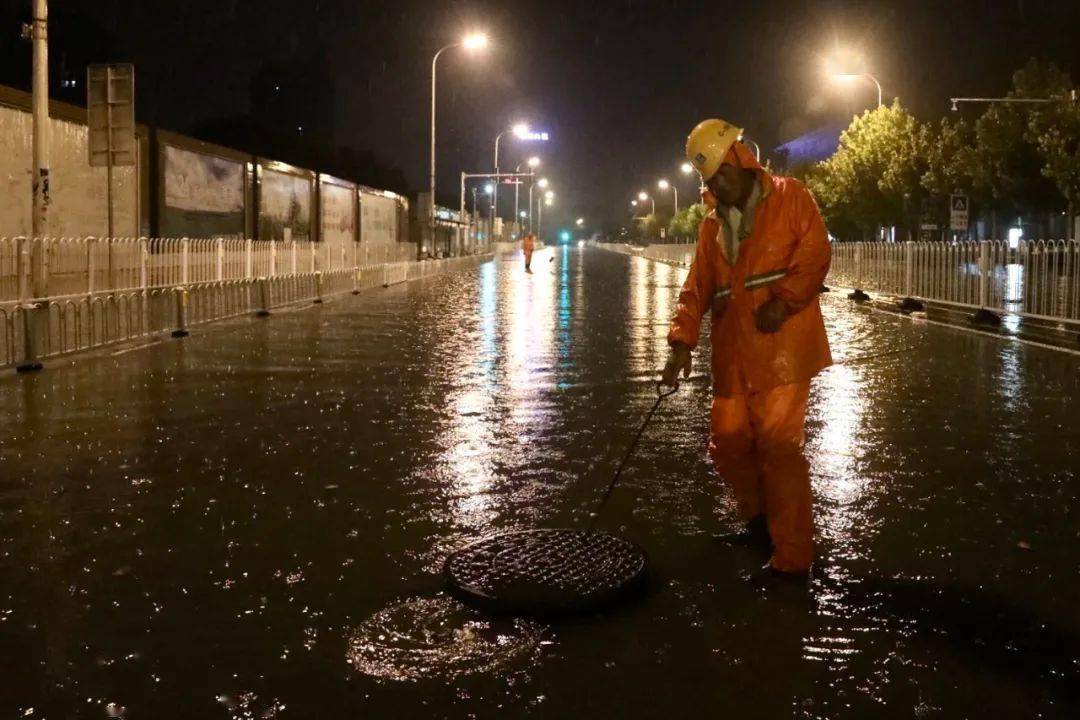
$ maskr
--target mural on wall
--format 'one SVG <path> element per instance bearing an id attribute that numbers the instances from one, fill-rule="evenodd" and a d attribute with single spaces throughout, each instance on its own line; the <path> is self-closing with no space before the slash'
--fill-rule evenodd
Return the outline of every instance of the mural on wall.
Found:
<path id="1" fill-rule="evenodd" d="M 54 119 L 51 123 L 49 234 L 54 237 L 106 236 L 108 231 L 107 168 L 88 166 L 88 131 L 85 125 Z M 6 151 L 0 154 L 0 236 L 30 235 L 31 230 L 31 209 L 32 121 L 30 113 L 14 108 L 0 107 L 0 144 Z M 135 237 L 140 234 L 138 224 L 138 180 L 137 167 L 114 167 L 113 174 L 114 235 L 118 237 Z"/>
<path id="2" fill-rule="evenodd" d="M 368 245 L 384 245 L 393 244 L 398 241 L 397 234 L 398 227 L 397 212 L 397 203 L 395 199 L 373 194 L 361 193 L 361 242 Z"/>
<path id="3" fill-rule="evenodd" d="M 162 165 L 164 205 L 160 223 L 162 236 L 198 238 L 244 234 L 244 216 L 245 200 L 243 163 L 219 157 L 185 150 L 171 146 L 165 146 Z"/>
<path id="4" fill-rule="evenodd" d="M 259 240 L 298 241 L 309 241 L 311 237 L 311 215 L 312 179 L 264 168 L 260 179 Z"/>
<path id="5" fill-rule="evenodd" d="M 352 243 L 356 238 L 355 233 L 355 220 L 354 211 L 356 199 L 356 192 L 351 188 L 324 181 L 320 186 L 321 236 L 322 241 L 340 244 Z"/>

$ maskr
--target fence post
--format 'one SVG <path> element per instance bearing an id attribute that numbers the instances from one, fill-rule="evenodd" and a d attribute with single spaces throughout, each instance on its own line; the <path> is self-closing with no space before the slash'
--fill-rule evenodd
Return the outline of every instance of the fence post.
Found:
<path id="1" fill-rule="evenodd" d="M 30 265 L 30 241 L 24 236 L 16 238 L 16 270 L 17 276 L 18 296 L 20 300 L 25 300 L 29 298 L 28 269 Z"/>
<path id="2" fill-rule="evenodd" d="M 855 249 L 855 268 L 856 290 L 861 290 L 863 287 L 863 242 L 857 242 Z"/>
<path id="3" fill-rule="evenodd" d="M 149 284 L 149 257 L 148 240 L 145 238 L 140 238 L 139 242 L 140 262 L 140 286 L 144 293 L 147 289 Z"/>
<path id="4" fill-rule="evenodd" d="M 24 361 L 15 368 L 18 373 L 36 372 L 43 369 L 43 365 L 38 358 L 38 349 L 39 343 L 38 330 L 47 319 L 47 301 L 43 312 L 41 305 L 28 303 L 21 305 L 23 322 L 24 352 Z M 40 324 L 38 321 L 38 312 L 46 313 Z"/>
<path id="5" fill-rule="evenodd" d="M 106 239 L 107 251 L 107 271 L 108 291 L 116 291 L 116 273 L 114 251 L 114 238 L 110 237 Z"/>
<path id="6" fill-rule="evenodd" d="M 985 240 L 981 240 L 979 250 L 979 304 L 981 308 L 985 308 L 989 306 L 989 291 L 990 287 L 989 278 L 990 265 L 989 250 L 989 242 Z"/>
<path id="7" fill-rule="evenodd" d="M 87 282 L 86 291 L 88 296 L 92 295 L 95 290 L 96 258 L 96 251 L 97 239 L 92 236 L 87 238 L 86 246 Z"/>
<path id="8" fill-rule="evenodd" d="M 271 240 L 270 243 L 269 272 L 270 277 L 276 277 L 276 272 L 277 248 L 275 240 Z"/>
<path id="9" fill-rule="evenodd" d="M 256 317 L 267 317 L 271 314 L 269 309 L 270 305 L 270 300 L 269 281 L 265 276 L 258 279 L 260 299 L 260 308 L 256 313 Z"/>
<path id="10" fill-rule="evenodd" d="M 313 302 L 316 304 L 323 304 L 323 273 L 320 271 L 315 271 L 315 275 L 316 297 Z"/>
<path id="11" fill-rule="evenodd" d="M 316 272 L 318 264 L 317 260 L 318 258 L 317 247 L 315 243 L 309 243 L 310 253 L 310 272 Z"/>
<path id="12" fill-rule="evenodd" d="M 291 274 L 297 274 L 297 246 L 295 240 L 290 240 L 291 248 Z"/>
<path id="13" fill-rule="evenodd" d="M 188 291 L 186 287 L 179 287 L 174 290 L 177 296 L 177 328 L 170 334 L 175 338 L 181 338 L 189 335 L 187 328 L 187 317 Z"/>
<path id="14" fill-rule="evenodd" d="M 216 241 L 216 280 L 219 282 L 223 280 L 224 270 L 224 239 L 219 237 Z"/>
<path id="15" fill-rule="evenodd" d="M 190 242 L 188 238 L 182 238 L 181 243 L 181 285 L 187 285 L 189 281 L 189 248 Z"/>
<path id="16" fill-rule="evenodd" d="M 253 275 L 253 241 L 250 239 L 245 239 L 245 279 L 251 279 Z"/>
<path id="17" fill-rule="evenodd" d="M 914 242 L 909 240 L 905 242 L 904 253 L 905 251 L 905 270 L 904 293 L 906 297 L 913 297 L 914 293 Z"/>

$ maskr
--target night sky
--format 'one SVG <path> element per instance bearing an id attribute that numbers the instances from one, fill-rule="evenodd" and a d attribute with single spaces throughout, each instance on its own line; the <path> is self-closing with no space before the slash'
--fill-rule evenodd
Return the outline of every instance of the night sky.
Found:
<path id="1" fill-rule="evenodd" d="M 700 119 L 716 115 L 746 126 L 748 134 L 766 149 L 830 121 L 842 120 L 876 101 L 872 84 L 842 90 L 823 79 L 822 60 L 835 47 L 860 49 L 867 70 L 923 120 L 947 113 L 949 95 L 999 95 L 1008 89 L 1010 74 L 1032 56 L 1050 59 L 1080 78 L 1080 3 L 1043 0 L 920 2 L 647 2 L 643 1 L 365 2 L 339 0 L 142 2 L 55 0 L 50 10 L 52 76 L 57 95 L 81 103 L 87 61 L 126 61 L 136 63 L 139 120 L 216 141 L 236 137 L 219 131 L 225 119 L 257 114 L 260 123 L 277 126 L 271 147 L 238 147 L 253 152 L 270 151 L 287 160 L 303 156 L 292 148 L 289 133 L 321 135 L 330 146 L 369 151 L 412 192 L 426 186 L 430 61 L 435 50 L 475 28 L 489 32 L 494 45 L 480 57 L 451 50 L 439 66 L 440 200 L 455 205 L 459 171 L 489 171 L 495 134 L 515 121 L 526 119 L 554 136 L 545 148 L 504 143 L 505 167 L 537 151 L 558 195 L 556 218 L 563 222 L 579 215 L 613 224 L 627 221 L 631 196 L 663 176 L 678 179 L 682 202 L 693 197 L 695 184 L 678 173 L 686 133 Z M 1 83 L 28 88 L 30 44 L 18 39 L 18 23 L 27 19 L 31 0 L 2 0 Z M 60 88 L 62 71 L 79 80 L 75 91 Z M 278 75 L 286 82 L 279 96 L 271 92 Z"/>

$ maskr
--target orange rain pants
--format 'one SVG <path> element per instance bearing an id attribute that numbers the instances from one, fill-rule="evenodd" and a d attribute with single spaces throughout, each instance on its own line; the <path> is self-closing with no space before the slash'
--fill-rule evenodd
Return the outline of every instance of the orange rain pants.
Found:
<path id="1" fill-rule="evenodd" d="M 813 557 L 813 527 L 808 463 L 803 453 L 805 416 L 810 382 L 806 381 L 742 395 L 714 396 L 711 412 L 711 435 L 709 448 L 714 466 L 734 494 L 741 518 L 746 521 L 764 513 L 774 550 L 770 563 L 774 569 L 786 572 L 803 572 L 809 570 Z"/>

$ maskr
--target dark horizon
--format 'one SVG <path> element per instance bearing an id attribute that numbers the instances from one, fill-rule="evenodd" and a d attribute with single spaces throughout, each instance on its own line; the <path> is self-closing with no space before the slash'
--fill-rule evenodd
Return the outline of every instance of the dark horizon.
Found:
<path id="1" fill-rule="evenodd" d="M 537 148 L 503 143 L 504 168 L 536 151 L 559 197 L 549 216 L 562 225 L 581 215 L 609 226 L 625 221 L 632 194 L 666 176 L 679 184 L 681 203 L 694 196 L 694 183 L 678 174 L 685 134 L 700 119 L 716 115 L 740 124 L 766 150 L 829 122 L 843 121 L 877 101 L 871 83 L 840 91 L 822 77 L 822 58 L 835 47 L 861 49 L 865 68 L 881 80 L 886 101 L 894 97 L 924 121 L 946 115 L 950 95 L 1000 95 L 1008 90 L 1011 74 L 1031 56 L 1050 61 L 1075 76 L 1080 72 L 1080 52 L 1063 29 L 1080 25 L 1077 3 L 1015 1 L 988 8 L 971 0 L 942 5 L 923 1 L 859 3 L 839 0 L 808 5 L 784 2 L 713 5 L 672 1 L 585 4 L 525 1 L 506 6 L 488 2 L 398 3 L 212 3 L 199 0 L 181 6 L 107 1 L 56 3 L 50 10 L 50 70 L 55 98 L 81 103 L 86 62 L 125 61 L 136 64 L 138 117 L 142 122 L 291 162 L 323 164 L 312 169 L 368 175 L 353 178 L 415 193 L 427 185 L 430 62 L 433 52 L 474 28 L 488 31 L 494 45 L 481 57 L 448 52 L 439 63 L 439 200 L 456 205 L 458 173 L 491 170 L 494 135 L 519 119 L 551 132 L 552 142 Z M 18 38 L 18 23 L 28 20 L 31 2 L 4 0 L 3 84 L 29 87 L 30 44 Z"/>

